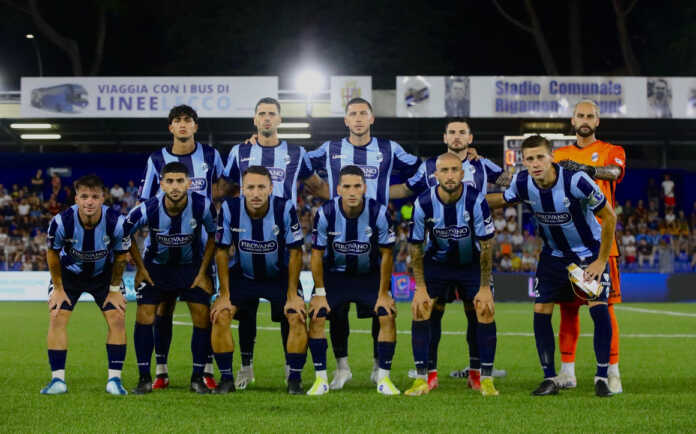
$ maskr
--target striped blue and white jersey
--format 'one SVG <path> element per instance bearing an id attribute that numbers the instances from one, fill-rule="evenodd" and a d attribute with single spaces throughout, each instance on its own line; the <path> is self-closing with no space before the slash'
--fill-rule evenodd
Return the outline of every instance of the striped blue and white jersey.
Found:
<path id="1" fill-rule="evenodd" d="M 127 251 L 130 246 L 130 239 L 123 236 L 123 216 L 106 206 L 102 205 L 100 220 L 94 228 L 86 230 L 80 221 L 78 213 L 78 205 L 74 205 L 54 216 L 49 224 L 48 235 L 48 248 L 60 251 L 59 255 L 61 266 L 73 273 L 89 277 L 97 276 L 105 271 L 109 272 L 113 263 L 113 253 Z"/>
<path id="2" fill-rule="evenodd" d="M 130 237 L 138 228 L 145 227 L 149 228 L 149 233 L 144 254 L 144 260 L 146 264 L 178 265 L 183 264 L 198 264 L 202 259 L 204 246 L 201 242 L 202 232 L 207 233 L 210 237 L 216 230 L 216 224 L 217 212 L 212 202 L 201 194 L 195 194 L 189 189 L 186 207 L 176 216 L 170 216 L 165 207 L 165 195 L 157 195 L 147 200 L 131 210 L 123 223 L 125 236 Z"/>
<path id="3" fill-rule="evenodd" d="M 343 272 L 353 275 L 380 271 L 381 255 L 379 248 L 384 247 L 391 248 L 395 242 L 395 235 L 391 227 L 391 223 L 385 206 L 380 204 L 374 199 L 366 197 L 362 213 L 356 218 L 347 218 L 342 207 L 342 200 L 339 196 L 322 204 L 315 216 L 313 231 L 313 249 L 325 250 L 324 257 L 324 267 L 332 272 Z"/>
<path id="4" fill-rule="evenodd" d="M 224 171 L 224 175 L 227 179 L 240 185 L 243 173 L 250 166 L 264 166 L 269 170 L 273 184 L 273 195 L 290 199 L 295 206 L 297 205 L 297 182 L 309 178 L 313 173 L 308 154 L 304 148 L 300 146 L 281 141 L 276 147 L 266 147 L 255 144 L 242 143 L 234 146 L 230 151 Z"/>
<path id="5" fill-rule="evenodd" d="M 228 248 L 232 244 L 235 249 L 230 268 L 232 272 L 240 274 L 249 279 L 256 280 L 266 280 L 276 278 L 287 269 L 288 256 L 287 249 L 301 247 L 303 240 L 302 232 L 293 202 L 287 199 L 275 196 L 269 197 L 269 209 L 264 217 L 256 219 L 250 217 L 246 209 L 244 196 L 227 199 L 223 202 L 218 219 L 216 238 L 216 246 Z"/>
<path id="6" fill-rule="evenodd" d="M 488 183 L 494 183 L 504 170 L 491 161 L 485 158 L 480 158 L 477 160 L 464 160 L 462 163 L 462 168 L 464 172 L 464 177 L 462 182 L 472 184 L 485 195 L 487 192 L 487 187 Z M 435 174 L 437 157 L 432 157 L 427 159 L 419 166 L 418 170 L 412 177 L 407 180 L 407 185 L 411 191 L 419 195 L 428 189 L 438 184 Z"/>
<path id="7" fill-rule="evenodd" d="M 314 170 L 318 172 L 326 171 L 329 190 L 332 198 L 337 197 L 337 188 L 341 168 L 350 165 L 355 165 L 361 168 L 365 175 L 367 187 L 366 197 L 376 199 L 379 204 L 387 204 L 389 200 L 390 177 L 395 169 L 403 172 L 406 177 L 411 176 L 417 169 L 420 161 L 417 157 L 406 152 L 398 143 L 385 139 L 373 137 L 370 143 L 364 146 L 356 146 L 350 143 L 347 138 L 337 141 L 327 141 L 318 148 L 308 153 Z"/>
<path id="8" fill-rule="evenodd" d="M 183 163 L 188 169 L 191 180 L 190 190 L 212 199 L 212 185 L 223 175 L 224 167 L 220 154 L 216 149 L 208 145 L 197 143 L 195 150 L 189 154 L 183 155 L 172 154 L 172 146 L 164 147 L 160 150 L 151 154 L 147 161 L 145 172 L 141 181 L 139 192 L 139 201 L 144 201 L 153 197 L 160 191 L 160 172 L 166 164 L 177 161 Z"/>
<path id="9" fill-rule="evenodd" d="M 468 184 L 464 184 L 460 198 L 452 204 L 444 204 L 437 193 L 438 187 L 434 186 L 420 196 L 414 203 L 413 218 L 409 238 L 409 242 L 416 244 L 424 242 L 428 233 L 428 242 L 426 248 L 426 258 L 439 263 L 454 265 L 466 265 L 477 263 L 479 259 L 479 247 L 476 240 L 484 240 L 492 238 L 495 230 L 493 225 L 489 207 L 482 192 Z"/>
<path id="10" fill-rule="evenodd" d="M 583 259 L 598 255 L 601 237 L 601 227 L 594 214 L 605 206 L 606 199 L 599 186 L 585 173 L 567 170 L 554 163 L 557 176 L 555 184 L 547 189 L 540 188 L 525 169 L 514 175 L 510 186 L 504 193 L 505 202 L 514 202 L 521 201 L 531 208 L 540 234 L 544 242 L 543 252 L 557 257 L 576 258 Z"/>

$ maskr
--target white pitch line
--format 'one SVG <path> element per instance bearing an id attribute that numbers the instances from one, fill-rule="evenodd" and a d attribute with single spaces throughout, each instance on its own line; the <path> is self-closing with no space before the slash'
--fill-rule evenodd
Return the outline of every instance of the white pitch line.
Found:
<path id="1" fill-rule="evenodd" d="M 618 310 L 622 310 L 646 313 L 658 314 L 672 316 L 696 317 L 696 313 L 690 313 L 670 311 L 660 310 L 656 310 L 640 308 L 614 305 L 614 308 Z"/>
<path id="2" fill-rule="evenodd" d="M 621 334 L 621 338 L 696 338 L 696 334 Z M 524 332 L 498 332 L 496 336 L 507 336 L 530 337 L 534 337 L 534 333 Z M 442 331 L 442 335 L 453 335 L 457 336 L 466 335 L 466 331 Z M 257 330 L 270 331 L 279 331 L 280 327 L 257 326 Z M 371 334 L 370 330 L 351 329 L 349 333 L 366 334 Z M 173 321 L 173 325 L 181 325 L 190 326 L 193 324 L 187 322 Z M 396 334 L 411 335 L 411 330 L 398 330 Z M 593 334 L 580 334 L 581 337 L 593 337 Z M 231 328 L 237 329 L 239 327 L 233 324 Z"/>

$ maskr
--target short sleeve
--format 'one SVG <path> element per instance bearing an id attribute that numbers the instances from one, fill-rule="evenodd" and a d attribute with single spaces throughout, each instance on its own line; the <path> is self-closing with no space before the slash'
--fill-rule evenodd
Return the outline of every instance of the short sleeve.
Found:
<path id="1" fill-rule="evenodd" d="M 147 202 L 144 202 L 139 205 L 131 210 L 126 217 L 123 223 L 123 235 L 124 237 L 133 235 L 137 229 L 144 225 L 148 222 L 147 218 L 146 205 Z"/>
<path id="2" fill-rule="evenodd" d="M 314 173 L 310 159 L 305 149 L 301 148 L 300 158 L 299 165 L 298 179 L 303 180 L 309 178 Z"/>
<path id="3" fill-rule="evenodd" d="M 574 198 L 584 201 L 588 205 L 590 209 L 596 212 L 603 208 L 606 203 L 606 197 L 597 184 L 584 172 L 576 172 L 571 179 L 570 191 Z"/>
<path id="4" fill-rule="evenodd" d="M 612 145 L 609 151 L 608 157 L 607 161 L 608 165 L 612 165 L 617 166 L 621 168 L 621 173 L 619 177 L 615 182 L 620 183 L 623 179 L 625 174 L 626 162 L 626 157 L 624 149 L 620 146 Z"/>
<path id="5" fill-rule="evenodd" d="M 425 238 L 425 214 L 422 208 L 420 203 L 420 199 L 417 199 L 414 203 L 412 222 L 411 224 L 409 236 L 409 242 L 415 244 L 419 244 L 424 242 Z"/>
<path id="6" fill-rule="evenodd" d="M 214 163 L 214 171 L 212 179 L 214 183 L 215 182 L 219 179 L 224 176 L 225 168 L 223 163 L 222 158 L 218 150 L 215 150 Z"/>
<path id="7" fill-rule="evenodd" d="M 391 144 L 393 152 L 394 158 L 394 168 L 405 172 L 407 176 L 415 173 L 418 169 L 420 161 L 417 157 L 405 151 L 402 146 L 397 143 L 392 141 Z"/>
<path id="8" fill-rule="evenodd" d="M 218 247 L 229 247 L 232 243 L 232 237 L 230 225 L 231 217 L 229 206 L 227 201 L 224 201 L 221 206 L 220 211 L 217 217 L 217 223 L 215 237 L 215 242 Z"/>
<path id="9" fill-rule="evenodd" d="M 64 238 L 65 234 L 61 214 L 57 214 L 50 220 L 47 236 L 48 248 L 54 250 L 61 250 L 64 245 Z"/>
<path id="10" fill-rule="evenodd" d="M 235 145 L 231 150 L 228 156 L 227 162 L 224 169 L 223 176 L 231 182 L 241 184 L 241 176 L 238 163 L 238 157 L 239 145 Z"/>
<path id="11" fill-rule="evenodd" d="M 205 230 L 208 234 L 212 234 L 216 232 L 217 224 L 217 211 L 213 203 L 208 199 L 206 199 L 205 211 L 203 215 L 203 225 L 205 226 Z"/>
<path id="12" fill-rule="evenodd" d="M 126 220 L 126 216 L 119 216 L 116 224 L 114 230 L 112 237 L 113 241 L 113 250 L 119 253 L 123 253 L 129 250 L 131 246 L 131 236 L 128 234 L 124 234 L 124 224 Z"/>
<path id="13" fill-rule="evenodd" d="M 291 201 L 287 201 L 285 205 L 284 217 L 285 233 L 285 243 L 288 248 L 299 247 L 303 241 L 302 229 L 294 206 Z"/>
<path id="14" fill-rule="evenodd" d="M 427 177 L 427 170 L 426 163 L 422 162 L 416 172 L 407 180 L 406 184 L 409 189 L 418 195 L 422 194 L 428 188 Z"/>
<path id="15" fill-rule="evenodd" d="M 503 198 L 505 202 L 510 203 L 519 202 L 521 199 L 519 194 L 518 185 L 518 175 L 522 172 L 517 172 L 513 177 L 510 186 L 505 190 L 503 194 Z"/>
<path id="16" fill-rule="evenodd" d="M 472 213 L 474 217 L 474 230 L 477 239 L 482 240 L 490 239 L 494 236 L 495 230 L 488 204 L 483 194 L 479 192 L 473 207 Z"/>
<path id="17" fill-rule="evenodd" d="M 376 223 L 378 231 L 378 242 L 380 247 L 390 247 L 394 245 L 396 239 L 394 231 L 392 230 L 390 217 L 388 215 L 386 207 L 381 206 L 379 215 Z"/>
<path id="18" fill-rule="evenodd" d="M 147 161 L 145 171 L 141 180 L 141 184 L 139 190 L 138 195 L 140 202 L 144 201 L 154 196 L 159 187 L 159 174 L 154 164 L 152 156 L 150 156 Z"/>
<path id="19" fill-rule="evenodd" d="M 503 173 L 503 169 L 499 166 L 486 158 L 482 158 L 482 166 L 486 173 L 487 177 L 487 181 L 490 183 L 495 183 L 499 177 Z"/>
<path id="20" fill-rule="evenodd" d="M 315 215 L 313 229 L 313 248 L 321 250 L 325 249 L 327 245 L 327 233 L 328 223 L 326 218 L 324 214 L 323 208 L 319 208 L 319 209 Z"/>

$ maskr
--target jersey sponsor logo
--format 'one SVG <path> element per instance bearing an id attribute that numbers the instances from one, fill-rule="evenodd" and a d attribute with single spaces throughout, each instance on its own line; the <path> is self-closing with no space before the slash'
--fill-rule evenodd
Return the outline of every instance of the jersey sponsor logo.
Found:
<path id="1" fill-rule="evenodd" d="M 460 239 L 465 238 L 470 236 L 470 230 L 468 226 L 450 226 L 443 228 L 434 228 L 433 232 L 436 237 L 442 239 Z"/>
<path id="2" fill-rule="evenodd" d="M 232 232 L 236 232 L 241 233 L 246 232 L 246 229 L 242 228 L 231 228 Z"/>
<path id="3" fill-rule="evenodd" d="M 358 241 L 350 241 L 346 242 L 336 241 L 333 242 L 333 247 L 335 251 L 342 254 L 351 255 L 360 255 L 364 254 L 369 253 L 371 248 L 370 243 Z"/>
<path id="4" fill-rule="evenodd" d="M 539 223 L 547 225 L 555 226 L 567 224 L 573 220 L 569 212 L 562 212 L 558 213 L 554 212 L 536 212 L 535 215 Z"/>
<path id="5" fill-rule="evenodd" d="M 253 159 L 250 157 L 245 157 L 247 158 L 243 158 L 239 161 L 243 163 L 245 162 L 249 162 Z"/>
<path id="6" fill-rule="evenodd" d="M 124 250 L 129 250 L 131 246 L 131 238 L 129 237 L 123 237 L 121 243 L 121 249 Z"/>
<path id="7" fill-rule="evenodd" d="M 108 255 L 108 250 L 84 251 L 80 251 L 76 249 L 71 247 L 68 251 L 69 255 L 83 262 L 96 262 L 100 260 L 105 259 Z"/>
<path id="8" fill-rule="evenodd" d="M 283 182 L 285 179 L 285 170 L 281 168 L 271 167 L 266 168 L 268 169 L 271 175 L 271 178 L 273 182 Z"/>
<path id="9" fill-rule="evenodd" d="M 374 166 L 364 165 L 358 165 L 363 172 L 366 179 L 377 179 L 377 178 L 379 174 L 379 170 L 378 168 Z"/>
<path id="10" fill-rule="evenodd" d="M 248 253 L 257 254 L 267 254 L 276 251 L 278 247 L 278 243 L 274 240 L 265 241 L 247 240 L 239 240 L 239 249 L 244 252 Z"/>
<path id="11" fill-rule="evenodd" d="M 191 183 L 190 190 L 195 191 L 202 191 L 206 190 L 207 184 L 207 182 L 205 178 L 191 178 Z"/>
<path id="12" fill-rule="evenodd" d="M 591 157 L 591 158 L 593 162 L 597 162 L 599 159 L 599 154 L 596 152 L 594 152 Z"/>
<path id="13" fill-rule="evenodd" d="M 333 159 L 341 159 L 345 158 L 345 156 L 341 154 L 337 154 L 330 157 Z"/>
<path id="14" fill-rule="evenodd" d="M 331 236 L 340 236 L 341 234 L 341 232 L 328 232 L 328 235 Z"/>
<path id="15" fill-rule="evenodd" d="M 193 234 L 157 234 L 156 237 L 157 241 L 162 245 L 168 247 L 180 247 L 185 246 L 192 243 L 194 236 Z"/>

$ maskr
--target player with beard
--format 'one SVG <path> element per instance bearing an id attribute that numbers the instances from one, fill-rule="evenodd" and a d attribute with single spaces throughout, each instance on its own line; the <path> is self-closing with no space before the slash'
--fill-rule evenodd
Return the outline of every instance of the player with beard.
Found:
<path id="1" fill-rule="evenodd" d="M 576 133 L 577 143 L 554 150 L 554 160 L 565 168 L 584 171 L 598 184 L 610 205 L 615 206 L 615 189 L 625 175 L 626 161 L 625 152 L 622 147 L 598 140 L 595 135 L 596 130 L 599 125 L 599 108 L 592 100 L 584 100 L 576 104 L 571 122 Z M 561 319 L 559 336 L 562 364 L 558 382 L 561 388 L 573 388 L 577 385 L 574 366 L 577 343 L 580 331 L 579 318 L 579 303 L 561 303 Z M 609 259 L 610 276 L 612 285 L 608 300 L 608 306 L 612 327 L 612 334 L 608 382 L 611 393 L 622 393 L 619 369 L 619 329 L 613 305 L 621 302 L 620 278 L 618 266 L 619 251 L 615 239 L 612 244 Z"/>

